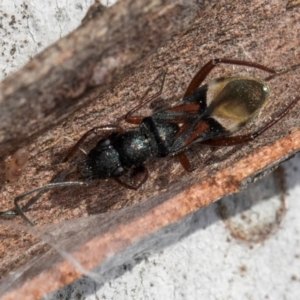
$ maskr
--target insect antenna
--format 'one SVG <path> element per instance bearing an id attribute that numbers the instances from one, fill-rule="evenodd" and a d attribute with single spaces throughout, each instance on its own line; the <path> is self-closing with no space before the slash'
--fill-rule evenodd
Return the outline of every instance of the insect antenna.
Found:
<path id="1" fill-rule="evenodd" d="M 33 222 L 26 216 L 25 211 L 39 200 L 43 194 L 47 192 L 52 189 L 67 187 L 72 186 L 80 186 L 89 184 L 89 180 L 83 181 L 63 181 L 71 172 L 75 166 L 80 164 L 86 161 L 86 159 L 80 159 L 72 163 L 68 169 L 52 182 L 50 183 L 17 196 L 14 200 L 14 204 L 15 208 L 14 210 L 0 211 L 0 216 L 5 216 L 10 217 L 14 216 L 19 215 L 27 222 L 31 225 L 34 226 Z M 29 200 L 27 204 L 23 207 L 20 206 L 20 201 L 27 196 L 38 192 L 38 194 L 34 197 Z"/>

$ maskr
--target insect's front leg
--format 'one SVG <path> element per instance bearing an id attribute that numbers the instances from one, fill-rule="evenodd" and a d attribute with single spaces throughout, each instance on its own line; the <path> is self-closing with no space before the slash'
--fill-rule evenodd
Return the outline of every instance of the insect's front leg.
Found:
<path id="1" fill-rule="evenodd" d="M 62 161 L 62 162 L 66 162 L 75 152 L 84 141 L 85 140 L 92 134 L 95 134 L 99 132 L 100 130 L 102 133 L 104 132 L 106 136 L 110 134 L 115 132 L 118 133 L 123 132 L 123 129 L 119 126 L 110 125 L 106 125 L 104 126 L 98 126 L 93 128 L 89 130 L 78 140 L 74 146 L 70 148 L 70 149 L 63 160 Z"/>

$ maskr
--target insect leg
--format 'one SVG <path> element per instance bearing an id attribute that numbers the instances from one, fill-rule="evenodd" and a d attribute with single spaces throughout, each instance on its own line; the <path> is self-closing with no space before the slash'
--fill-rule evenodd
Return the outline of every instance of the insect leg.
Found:
<path id="1" fill-rule="evenodd" d="M 211 146 L 232 146 L 241 144 L 249 142 L 253 140 L 263 133 L 268 129 L 271 127 L 284 117 L 293 106 L 295 106 L 300 99 L 300 97 L 299 97 L 294 100 L 277 116 L 272 120 L 266 124 L 261 128 L 255 132 L 251 134 L 237 136 L 227 137 L 222 137 L 210 139 L 199 142 L 201 144 L 203 144 Z"/>
<path id="2" fill-rule="evenodd" d="M 66 162 L 74 153 L 85 139 L 92 134 L 97 133 L 98 130 L 105 131 L 107 135 L 108 134 L 115 132 L 122 132 L 123 130 L 120 126 L 108 125 L 104 126 L 101 126 L 95 127 L 85 133 L 68 152 L 62 162 Z"/>
<path id="3" fill-rule="evenodd" d="M 257 63 L 240 60 L 234 60 L 222 58 L 223 59 L 215 59 L 211 60 L 202 67 L 196 74 L 191 81 L 184 95 L 185 98 L 193 93 L 194 93 L 208 75 L 217 65 L 222 64 L 228 64 L 245 66 L 260 69 L 267 72 L 274 74 L 276 73 L 276 71 L 267 67 Z"/>
<path id="4" fill-rule="evenodd" d="M 203 145 L 200 151 L 199 152 L 199 148 L 191 149 L 193 148 L 188 148 L 185 150 L 176 154 L 182 166 L 187 172 L 191 172 L 198 168 L 199 166 L 204 165 L 210 160 L 211 156 L 213 153 L 218 148 L 204 145 Z"/>
<path id="5" fill-rule="evenodd" d="M 113 179 L 121 185 L 122 185 L 127 188 L 137 190 L 141 185 L 145 183 L 148 178 L 149 175 L 147 167 L 141 166 L 133 169 L 131 174 L 130 175 L 130 181 L 126 181 L 121 178 L 123 177 L 114 177 Z"/>
<path id="6" fill-rule="evenodd" d="M 189 172 L 193 172 L 191 171 L 195 170 L 195 167 L 191 165 L 190 161 L 187 156 L 184 152 L 182 152 L 177 155 L 181 164 L 186 171 Z"/>
<path id="7" fill-rule="evenodd" d="M 140 109 L 147 104 L 151 102 L 161 95 L 165 81 L 166 73 L 165 71 L 163 74 L 163 80 L 159 91 L 144 101 L 139 104 L 127 113 L 125 117 L 125 121 L 131 124 L 134 124 L 139 125 L 142 121 L 145 118 L 142 116 L 131 116 L 135 113 Z M 148 93 L 150 89 L 149 87 L 142 98 L 144 98 L 147 93 Z M 160 76 L 162 75 L 160 74 L 155 80 Z"/>

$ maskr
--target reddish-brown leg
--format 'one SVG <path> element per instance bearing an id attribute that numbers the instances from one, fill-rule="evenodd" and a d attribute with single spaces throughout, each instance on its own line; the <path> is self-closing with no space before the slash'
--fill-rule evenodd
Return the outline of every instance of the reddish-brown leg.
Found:
<path id="1" fill-rule="evenodd" d="M 140 186 L 144 184 L 148 178 L 149 175 L 148 170 L 147 168 L 143 166 L 144 167 L 138 167 L 133 169 L 131 175 L 130 173 L 130 178 L 131 182 L 130 182 L 123 180 L 122 181 L 122 177 L 112 178 L 121 185 L 127 188 L 137 190 Z"/>
<path id="2" fill-rule="evenodd" d="M 267 72 L 274 74 L 276 73 L 276 71 L 267 67 L 257 63 L 239 60 L 234 60 L 228 59 L 222 58 L 224 59 L 214 59 L 205 64 L 192 79 L 184 95 L 184 97 L 186 97 L 192 94 L 201 84 L 208 75 L 217 65 L 221 64 L 225 64 L 238 65 L 250 67 L 260 69 Z"/>
<path id="3" fill-rule="evenodd" d="M 222 137 L 205 140 L 199 143 L 207 145 L 212 146 L 232 146 L 241 144 L 249 142 L 253 140 L 263 133 L 275 124 L 285 116 L 291 108 L 295 106 L 300 99 L 300 97 L 298 97 L 289 104 L 281 113 L 268 123 L 264 126 L 255 132 L 251 134 L 237 136 L 227 137 Z"/>
<path id="4" fill-rule="evenodd" d="M 189 172 L 193 172 L 191 171 L 195 170 L 195 167 L 192 167 L 192 166 L 189 159 L 188 158 L 184 152 L 182 152 L 177 155 L 181 164 L 186 171 Z"/>
<path id="5" fill-rule="evenodd" d="M 109 125 L 105 125 L 107 126 L 101 126 L 95 127 L 85 133 L 76 143 L 68 152 L 62 162 L 66 162 L 74 153 L 85 139 L 92 134 L 98 133 L 97 132 L 98 130 L 105 131 L 106 135 L 107 135 L 114 132 L 123 132 L 123 129 L 119 126 Z"/>
<path id="6" fill-rule="evenodd" d="M 201 151 L 200 157 L 198 156 L 199 150 L 198 148 L 197 153 L 192 154 L 197 156 L 196 162 L 193 158 L 193 160 L 192 163 L 188 157 L 187 152 L 188 150 L 177 154 L 178 157 L 180 162 L 183 167 L 187 172 L 191 172 L 198 168 L 200 164 L 201 165 L 204 165 L 211 157 L 212 153 L 218 148 L 208 147 L 207 148 L 203 153 L 202 149 L 203 150 L 202 148 Z"/>
<path id="7" fill-rule="evenodd" d="M 148 104 L 154 100 L 159 96 L 161 95 L 165 81 L 166 73 L 165 71 L 163 75 L 163 80 L 159 91 L 144 101 L 142 102 L 127 113 L 125 117 L 125 121 L 131 124 L 139 125 L 145 117 L 143 116 L 131 116 L 135 113 L 147 104 Z M 141 98 L 143 98 L 147 95 L 151 88 L 148 88 L 143 97 Z M 160 75 L 156 77 L 154 81 L 156 81 L 161 75 L 160 73 Z"/>

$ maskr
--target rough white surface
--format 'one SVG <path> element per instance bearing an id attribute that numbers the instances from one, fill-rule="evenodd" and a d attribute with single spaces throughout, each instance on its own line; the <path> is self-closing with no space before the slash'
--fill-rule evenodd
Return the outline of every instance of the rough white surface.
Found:
<path id="1" fill-rule="evenodd" d="M 231 220 L 224 222 L 217 213 L 218 204 L 214 204 L 196 214 L 199 230 L 153 255 L 137 264 L 134 260 L 126 263 L 122 272 L 113 279 L 100 286 L 90 280 L 84 278 L 71 287 L 67 287 L 46 299 L 156 299 L 282 299 L 300 299 L 300 180 L 299 168 L 300 164 L 300 155 L 285 164 L 285 177 L 288 193 L 286 200 L 287 206 L 287 211 L 278 227 L 274 227 L 274 231 L 270 236 L 263 238 L 261 242 L 252 243 L 232 237 L 228 224 Z M 36 53 L 77 27 L 93 0 L 67 0 L 63 1 L 45 0 L 34 0 L 30 1 L 18 0 L 1 0 L 0 5 L 0 33 L 1 37 L 0 78 L 3 78 L 26 63 Z M 274 196 L 272 200 L 260 202 L 255 205 L 255 212 L 258 216 L 261 210 L 262 214 L 278 209 L 278 197 Z M 188 217 L 186 226 L 190 227 L 190 219 Z"/>
<path id="2" fill-rule="evenodd" d="M 30 58 L 45 48 L 70 32 L 80 25 L 81 21 L 91 4 L 93 4 L 94 0 L 35 0 L 30 1 L 18 0 L 0 0 L 0 34 L 1 38 L 0 49 L 0 80 L 7 76 L 13 71 L 18 69 L 28 62 Z M 111 0 L 100 1 L 105 5 L 109 5 L 117 1 Z"/>

